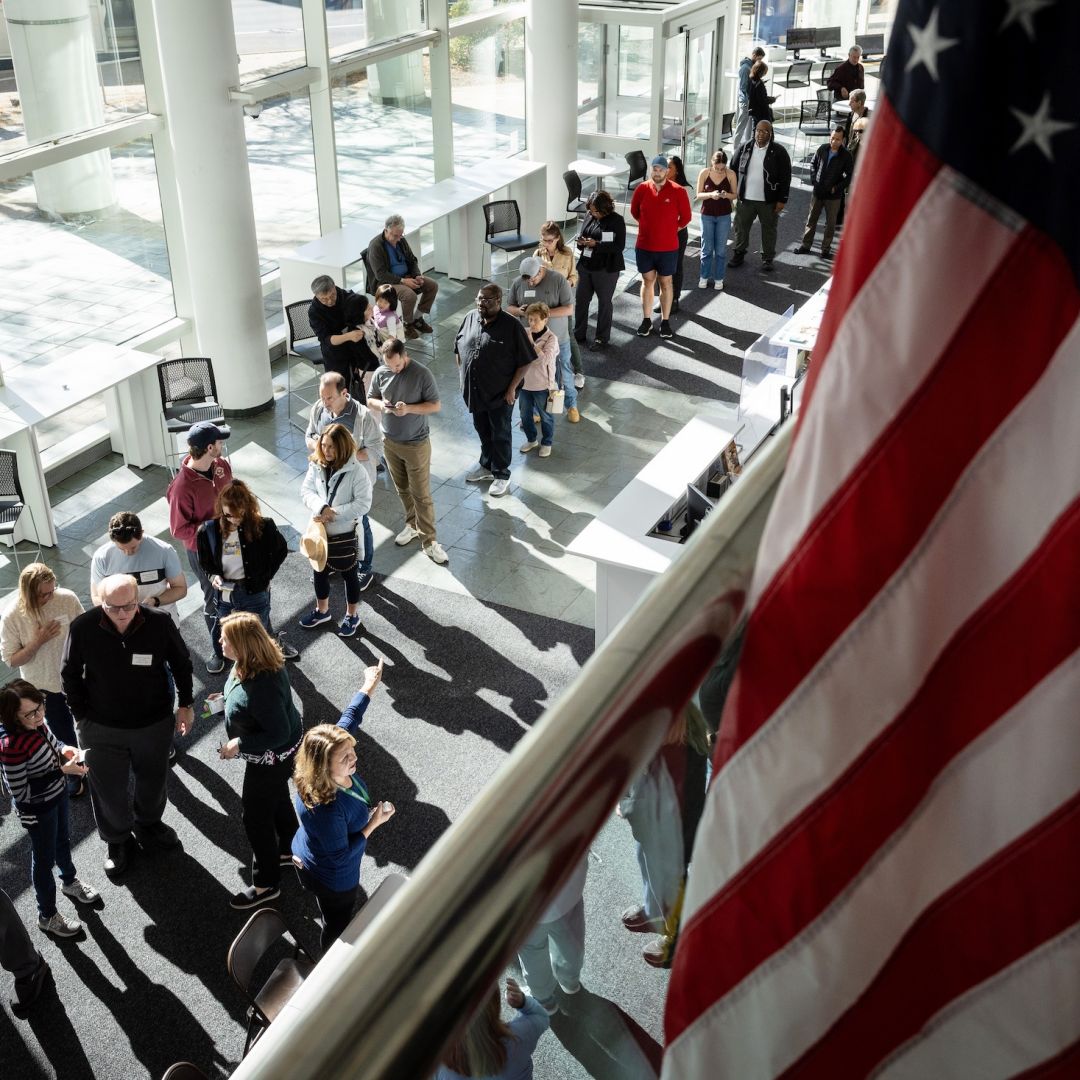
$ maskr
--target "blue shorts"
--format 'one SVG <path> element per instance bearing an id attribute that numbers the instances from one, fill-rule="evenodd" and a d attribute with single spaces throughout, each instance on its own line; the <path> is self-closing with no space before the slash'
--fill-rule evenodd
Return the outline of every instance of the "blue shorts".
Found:
<path id="1" fill-rule="evenodd" d="M 655 270 L 660 277 L 668 277 L 673 276 L 677 268 L 678 256 L 678 249 L 660 252 L 637 248 L 635 252 L 636 264 L 638 271 L 644 274 Z"/>

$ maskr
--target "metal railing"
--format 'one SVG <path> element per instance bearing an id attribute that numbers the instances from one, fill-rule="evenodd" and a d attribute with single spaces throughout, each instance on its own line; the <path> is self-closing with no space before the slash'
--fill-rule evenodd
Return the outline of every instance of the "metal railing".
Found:
<path id="1" fill-rule="evenodd" d="M 766 442 L 669 570 L 650 587 L 636 607 L 588 661 L 574 683 L 525 737 L 470 807 L 425 856 L 410 879 L 373 918 L 353 946 L 330 952 L 302 989 L 303 1007 L 279 1017 L 233 1074 L 234 1080 L 347 1080 L 393 1080 L 431 1075 L 442 1051 L 499 976 L 631 783 L 656 753 L 673 718 L 682 710 L 717 658 L 742 613 L 760 538 L 785 465 L 793 424 L 785 424 Z"/>

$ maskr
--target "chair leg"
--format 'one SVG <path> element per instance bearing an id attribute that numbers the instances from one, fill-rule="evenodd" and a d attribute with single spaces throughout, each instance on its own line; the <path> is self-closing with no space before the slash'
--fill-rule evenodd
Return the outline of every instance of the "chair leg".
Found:
<path id="1" fill-rule="evenodd" d="M 42 562 L 43 556 L 40 540 L 40 534 L 31 508 L 28 504 L 23 507 L 29 515 L 31 523 L 35 536 L 35 540 L 37 548 L 37 553 L 36 562 Z M 17 552 L 17 545 L 15 545 L 16 550 Z"/>

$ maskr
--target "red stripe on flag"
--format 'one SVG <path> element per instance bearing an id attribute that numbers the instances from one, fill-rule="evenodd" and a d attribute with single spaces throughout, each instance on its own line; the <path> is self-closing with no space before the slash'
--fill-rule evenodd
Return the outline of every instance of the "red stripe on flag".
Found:
<path id="1" fill-rule="evenodd" d="M 891 1053 L 919 1033 L 925 1023 L 947 1004 L 1070 927 L 1080 915 L 1080 802 L 1080 793 L 940 897 L 916 921 L 862 996 L 799 1061 L 781 1075 L 788 1080 L 831 1080 L 839 1075 L 864 1076 Z"/>
<path id="2" fill-rule="evenodd" d="M 1032 1068 L 1014 1076 L 1011 1080 L 1076 1080 L 1080 1075 L 1080 1039 L 1053 1057 L 1042 1062 Z"/>
<path id="3" fill-rule="evenodd" d="M 831 347 L 841 320 L 862 286 L 889 248 L 941 167 L 940 161 L 907 130 L 886 98 L 881 98 L 873 111 L 872 151 L 868 148 L 860 162 L 857 190 L 862 194 L 888 192 L 887 198 L 852 198 L 846 217 L 843 236 L 837 255 L 829 300 L 817 338 L 814 353 L 824 357 Z M 819 365 L 812 364 L 809 370 L 799 421 L 812 397 Z M 903 176 L 903 183 L 896 183 L 897 176 Z"/>
<path id="4" fill-rule="evenodd" d="M 845 629 L 865 609 L 912 550 L 974 455 L 1039 379 L 1080 312 L 1080 298 L 1059 248 L 1047 249 L 1042 235 L 1026 228 L 966 318 L 940 361 L 860 463 L 824 506 L 783 568 L 768 585 L 751 613 L 738 674 L 727 702 L 716 749 L 716 763 L 721 766 L 759 729 L 810 672 Z M 988 357 L 1001 356 L 1001 343 L 1014 334 L 1017 309 L 1040 314 L 1026 321 L 1024 350 L 988 371 Z M 1018 280 L 1015 265 L 1023 265 L 1026 273 Z"/>
<path id="5" fill-rule="evenodd" d="M 665 1022 L 667 1043 L 673 1042 L 697 1018 L 817 918 L 917 806 L 942 768 L 1080 646 L 1080 616 L 1073 596 L 1061 583 L 1075 573 L 1076 553 L 1080 548 L 1080 504 L 1078 500 L 1053 524 L 1041 546 L 954 636 L 907 707 L 830 788 L 781 832 L 719 892 L 699 908 L 683 928 L 668 996 Z M 709 978 L 691 978 L 682 968 L 691 966 Z M 1023 639 L 1018 648 L 1017 627 L 1023 627 Z"/>

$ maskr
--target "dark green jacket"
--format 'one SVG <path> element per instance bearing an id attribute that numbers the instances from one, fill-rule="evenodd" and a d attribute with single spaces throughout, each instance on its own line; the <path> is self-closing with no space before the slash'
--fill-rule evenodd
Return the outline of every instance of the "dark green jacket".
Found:
<path id="1" fill-rule="evenodd" d="M 290 682 L 285 667 L 276 672 L 263 672 L 242 682 L 232 673 L 224 689 L 226 731 L 230 739 L 239 738 L 241 756 L 250 761 L 269 764 L 290 756 L 295 750 L 302 734 L 301 717 L 293 702 Z"/>

